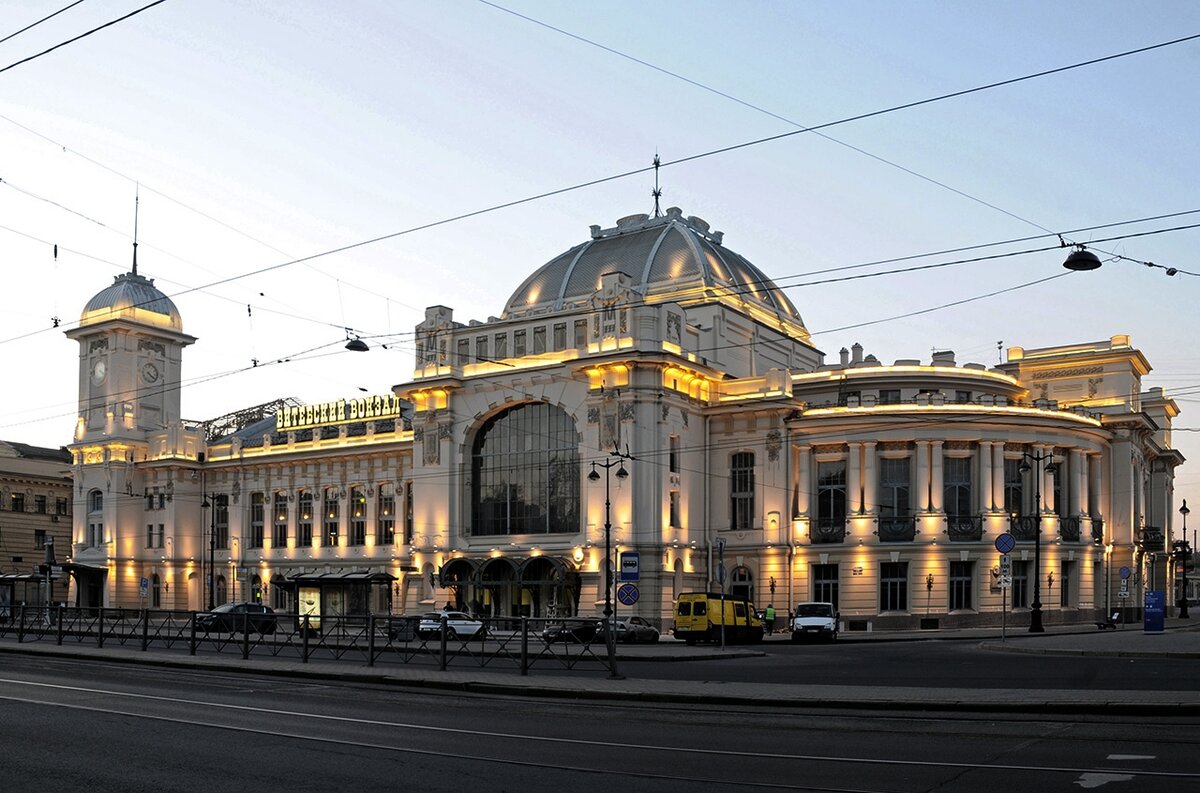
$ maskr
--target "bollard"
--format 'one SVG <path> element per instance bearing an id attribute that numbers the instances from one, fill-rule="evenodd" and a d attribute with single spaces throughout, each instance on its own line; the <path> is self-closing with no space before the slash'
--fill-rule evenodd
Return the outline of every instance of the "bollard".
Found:
<path id="1" fill-rule="evenodd" d="M 375 663 L 375 633 L 376 625 L 374 613 L 368 616 L 368 666 L 373 667 Z"/>
<path id="2" fill-rule="evenodd" d="M 523 616 L 521 619 L 521 638 L 520 661 L 520 676 L 528 676 L 528 618 Z"/>

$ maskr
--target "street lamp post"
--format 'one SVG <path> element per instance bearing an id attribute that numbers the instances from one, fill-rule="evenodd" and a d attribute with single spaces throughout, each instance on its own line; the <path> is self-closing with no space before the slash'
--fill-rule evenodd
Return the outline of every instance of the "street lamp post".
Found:
<path id="1" fill-rule="evenodd" d="M 216 495 L 209 495 L 203 502 L 202 507 L 210 510 L 209 564 L 207 573 L 208 595 L 208 608 L 211 612 L 215 607 L 215 561 L 216 539 L 215 531 L 216 507 Z"/>
<path id="2" fill-rule="evenodd" d="M 601 479 L 596 467 L 605 468 L 605 510 L 604 539 L 605 543 L 603 572 L 604 582 L 604 610 L 605 640 L 610 670 L 610 678 L 616 679 L 620 678 L 616 665 L 615 642 L 615 627 L 612 623 L 613 610 L 612 603 L 611 535 L 610 469 L 619 466 L 616 475 L 619 480 L 625 480 L 629 475 L 623 464 L 624 455 L 617 453 L 611 455 L 602 463 L 592 462 L 592 469 L 588 475 L 588 480 L 594 482 Z"/>
<path id="3" fill-rule="evenodd" d="M 1178 618 L 1189 618 L 1187 592 L 1187 565 L 1191 556 L 1186 533 L 1186 523 L 1187 517 L 1190 512 L 1185 498 L 1179 511 L 1183 518 L 1182 539 L 1178 545 L 1181 571 L 1181 597 L 1178 614 Z"/>
<path id="4" fill-rule="evenodd" d="M 1040 596 L 1041 567 L 1040 563 L 1041 533 L 1042 523 L 1041 478 L 1043 473 L 1054 473 L 1058 468 L 1053 459 L 1053 453 L 1039 454 L 1024 452 L 1019 469 L 1022 473 L 1035 472 L 1034 480 L 1035 488 L 1035 518 L 1034 525 L 1035 559 L 1033 600 L 1031 604 L 1029 632 L 1034 633 L 1044 632 L 1042 617 L 1042 604 Z"/>

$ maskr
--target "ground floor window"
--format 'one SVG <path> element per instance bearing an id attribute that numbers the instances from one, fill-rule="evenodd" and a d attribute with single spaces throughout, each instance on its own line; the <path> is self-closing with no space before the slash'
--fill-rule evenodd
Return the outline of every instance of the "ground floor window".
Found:
<path id="1" fill-rule="evenodd" d="M 838 604 L 839 589 L 838 564 L 813 564 L 812 568 L 812 596 L 814 601 L 832 603 L 836 608 Z"/>
<path id="2" fill-rule="evenodd" d="M 1064 608 L 1074 606 L 1074 575 L 1076 562 L 1070 561 L 1062 561 L 1060 564 L 1060 570 L 1059 579 L 1057 583 L 1059 590 L 1059 605 Z"/>
<path id="3" fill-rule="evenodd" d="M 972 598 L 974 578 L 974 563 L 969 561 L 950 562 L 949 577 L 949 611 L 973 609 L 973 602 Z"/>
<path id="4" fill-rule="evenodd" d="M 742 566 L 738 566 L 731 571 L 730 582 L 731 580 L 730 593 L 731 598 L 754 602 L 754 587 L 753 576 L 750 570 L 746 567 Z"/>
<path id="5" fill-rule="evenodd" d="M 908 611 L 908 562 L 885 562 L 880 564 L 880 612 Z"/>
<path id="6" fill-rule="evenodd" d="M 1012 561 L 1011 608 L 1024 608 L 1028 606 L 1028 581 L 1030 566 L 1030 561 Z"/>

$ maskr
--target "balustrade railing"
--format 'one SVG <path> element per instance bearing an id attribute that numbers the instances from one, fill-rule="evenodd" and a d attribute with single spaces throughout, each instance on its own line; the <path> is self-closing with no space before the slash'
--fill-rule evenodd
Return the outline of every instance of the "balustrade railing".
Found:
<path id="1" fill-rule="evenodd" d="M 915 516 L 880 516 L 878 520 L 877 534 L 881 542 L 911 542 L 916 538 Z"/>
<path id="2" fill-rule="evenodd" d="M 978 516 L 962 515 L 947 515 L 947 533 L 951 541 L 977 541 L 982 539 L 982 518 Z"/>
<path id="3" fill-rule="evenodd" d="M 813 523 L 810 533 L 810 539 L 815 544 L 843 543 L 846 535 L 846 525 L 844 519 L 819 519 Z"/>

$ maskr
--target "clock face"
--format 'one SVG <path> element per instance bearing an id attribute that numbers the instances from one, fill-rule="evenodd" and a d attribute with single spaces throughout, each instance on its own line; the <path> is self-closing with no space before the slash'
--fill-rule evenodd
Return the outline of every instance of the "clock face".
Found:
<path id="1" fill-rule="evenodd" d="M 147 363 L 142 366 L 141 372 L 143 379 L 148 383 L 153 383 L 159 378 L 159 372 L 156 366 L 151 363 Z"/>
<path id="2" fill-rule="evenodd" d="M 94 383 L 98 384 L 104 381 L 107 371 L 106 362 L 102 359 L 94 362 L 91 375 Z"/>

